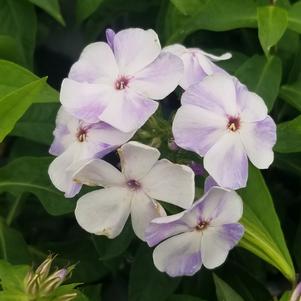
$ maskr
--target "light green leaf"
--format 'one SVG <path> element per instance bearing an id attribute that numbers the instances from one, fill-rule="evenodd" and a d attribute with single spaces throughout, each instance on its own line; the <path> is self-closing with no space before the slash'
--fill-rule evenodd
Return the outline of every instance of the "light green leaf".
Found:
<path id="1" fill-rule="evenodd" d="M 81 22 L 88 18 L 104 1 L 105 0 L 87 0 L 81 1 L 83 0 L 77 0 L 76 3 L 76 16 L 78 21 Z"/>
<path id="2" fill-rule="evenodd" d="M 2 292 L 1 290 L 0 295 L 0 301 L 30 301 L 28 297 L 23 293 L 18 293 Z"/>
<path id="3" fill-rule="evenodd" d="M 205 6 L 208 1 L 209 0 L 170 0 L 173 4 L 182 14 L 187 15 L 193 15 L 197 13 L 201 8 Z"/>
<path id="4" fill-rule="evenodd" d="M 283 99 L 298 110 L 301 111 L 301 80 L 298 81 L 291 84 L 283 85 L 280 90 L 280 97 Z"/>
<path id="5" fill-rule="evenodd" d="M 0 57 L 3 59 L 5 59 L 13 61 L 17 63 L 22 63 L 22 59 L 18 48 L 17 40 L 13 37 L 6 35 L 0 35 Z"/>
<path id="6" fill-rule="evenodd" d="M 257 9 L 258 27 L 258 31 L 259 39 L 266 56 L 268 56 L 272 46 L 276 45 L 283 35 L 287 28 L 288 22 L 287 11 L 279 7 L 270 5 L 271 6 L 259 7 Z"/>
<path id="7" fill-rule="evenodd" d="M 44 10 L 56 20 L 60 23 L 60 24 L 65 25 L 64 19 L 63 18 L 61 14 L 59 2 L 58 0 L 28 0 L 32 3 Z M 86 1 L 88 0 L 84 0 Z"/>
<path id="8" fill-rule="evenodd" d="M 213 277 L 216 288 L 216 293 L 218 301 L 244 301 L 240 295 L 236 292 L 225 282 L 221 279 L 215 274 L 213 274 Z"/>
<path id="9" fill-rule="evenodd" d="M 216 31 L 225 31 L 243 27 L 252 28 L 257 26 L 256 8 L 254 0 L 244 0 L 243 2 L 240 0 L 229 0 L 225 6 L 225 0 L 210 0 L 205 6 L 201 5 L 200 10 L 196 12 L 196 14 L 191 17 L 185 19 L 184 22 L 178 22 L 171 30 L 171 35 L 168 40 L 167 44 L 183 41 L 188 35 L 195 31 L 202 29 Z"/>
<path id="10" fill-rule="evenodd" d="M 21 234 L 17 231 L 7 226 L 4 219 L 0 218 L 0 258 L 1 258 L 14 264 L 18 264 L 28 262 L 30 261 L 30 256 L 28 251 L 27 246 L 25 241 Z"/>
<path id="11" fill-rule="evenodd" d="M 281 297 L 279 301 L 289 301 L 292 293 L 290 291 L 286 291 Z"/>
<path id="12" fill-rule="evenodd" d="M 152 256 L 152 250 L 142 244 L 136 255 L 135 260 L 133 264 L 130 272 L 129 289 L 129 301 L 163 301 L 174 292 L 178 285 L 180 281 L 179 277 L 175 278 L 171 278 L 164 273 L 159 272 L 155 267 L 153 263 Z"/>
<path id="13" fill-rule="evenodd" d="M 291 281 L 294 281 L 295 277 L 295 273 L 293 264 L 285 242 L 279 219 L 275 210 L 272 198 L 261 174 L 254 166 L 250 165 L 249 168 L 249 176 L 247 186 L 239 192 L 244 202 L 244 213 L 241 221 L 245 228 L 245 234 L 240 243 L 240 245 L 277 268 L 285 277 Z"/>
<path id="14" fill-rule="evenodd" d="M 299 1 L 292 5 L 288 12 L 288 26 L 290 29 L 299 33 L 301 33 L 301 2 Z"/>
<path id="15" fill-rule="evenodd" d="M 0 98 L 0 143 L 5 138 L 7 134 L 11 132 L 15 124 L 22 116 L 33 102 L 35 98 L 42 89 L 45 84 L 46 79 L 39 79 L 28 84 L 19 89 L 16 90 L 5 96 Z"/>
<path id="16" fill-rule="evenodd" d="M 22 0 L 15 1 L 9 0 L 0 0 L 0 34 L 8 35 L 16 39 L 18 44 L 18 49 L 22 59 L 23 64 L 31 68 L 33 64 L 33 54 L 35 45 L 36 27 L 36 17 L 34 9 L 32 5 L 26 1 Z"/>
<path id="17" fill-rule="evenodd" d="M 282 74 L 282 67 L 280 59 L 277 57 L 273 56 L 269 58 L 265 58 L 264 56 L 255 55 L 249 59 L 236 71 L 235 76 L 251 90 L 261 96 L 265 102 L 269 110 L 271 110 L 275 101 L 277 97 L 281 80 Z"/>
<path id="18" fill-rule="evenodd" d="M 301 152 L 301 115 L 298 116 L 298 117 L 290 121 L 285 122 L 278 124 L 277 129 L 277 142 L 275 147 L 275 151 L 282 153 L 288 153 Z"/>
<path id="19" fill-rule="evenodd" d="M 39 79 L 39 77 L 35 75 L 28 70 L 14 63 L 4 60 L 0 60 L 0 99 L 6 95 L 30 83 Z M 59 96 L 57 91 L 48 85 L 45 85 L 43 89 L 38 93 L 33 102 L 37 103 L 41 103 L 58 102 Z"/>
<path id="20" fill-rule="evenodd" d="M 17 197 L 25 192 L 29 192 L 37 196 L 48 213 L 55 215 L 60 215 L 74 211 L 74 201 L 69 199 L 64 198 L 63 194 L 54 188 L 50 181 L 48 174 L 48 169 L 49 165 L 53 159 L 48 157 L 40 158 L 24 157 L 15 160 L 1 168 L 0 169 L 0 192 L 9 192 Z"/>

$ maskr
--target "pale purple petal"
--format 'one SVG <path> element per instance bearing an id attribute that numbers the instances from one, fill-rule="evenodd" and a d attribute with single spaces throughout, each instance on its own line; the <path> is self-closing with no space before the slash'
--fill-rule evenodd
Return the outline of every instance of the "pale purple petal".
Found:
<path id="1" fill-rule="evenodd" d="M 204 158 L 204 167 L 213 178 L 217 182 L 219 186 L 235 190 L 246 186 L 247 179 L 248 175 L 248 161 L 245 149 L 240 139 L 240 135 L 236 133 L 229 132 L 222 137 L 206 154 Z"/>
<path id="2" fill-rule="evenodd" d="M 208 227 L 203 233 L 201 245 L 201 250 L 202 260 L 206 268 L 211 269 L 215 268 L 223 264 L 227 257 L 229 252 L 238 242 L 244 234 L 244 229 L 242 225 L 238 224 L 230 224 L 217 227 Z"/>
<path id="3" fill-rule="evenodd" d="M 124 90 L 120 91 L 113 97 L 108 99 L 110 103 L 105 110 L 101 112 L 100 119 L 105 122 L 122 131 L 127 132 L 136 130 L 142 126 L 148 119 L 158 108 L 158 103 L 152 100 L 134 92 L 129 89 Z"/>
<path id="4" fill-rule="evenodd" d="M 209 191 L 211 187 L 218 187 L 218 185 L 214 179 L 210 176 L 208 176 L 205 180 L 204 187 L 204 191 L 205 193 Z"/>
<path id="5" fill-rule="evenodd" d="M 293 292 L 289 301 L 298 301 L 298 299 L 301 295 L 301 282 L 299 282 L 297 286 L 295 288 Z"/>
<path id="6" fill-rule="evenodd" d="M 114 38 L 114 52 L 121 74 L 132 75 L 137 72 L 141 70 L 155 60 L 160 53 L 161 49 L 159 39 L 156 33 L 152 30 L 145 30 L 138 28 L 130 28 L 117 32 Z"/>
<path id="7" fill-rule="evenodd" d="M 273 148 L 276 142 L 276 124 L 270 116 L 267 116 L 265 119 L 257 122 L 243 124 L 243 125 L 240 131 L 240 135 L 245 148 L 247 154 L 250 160 L 256 167 L 260 169 L 264 169 L 268 168 L 273 161 L 274 157 Z"/>
<path id="8" fill-rule="evenodd" d="M 95 42 L 97 43 L 92 43 L 85 47 L 78 61 L 72 66 L 68 76 L 71 79 L 80 82 L 84 82 L 89 83 L 98 82 L 100 79 L 113 81 L 117 76 L 119 72 L 115 59 L 114 55 L 109 45 L 103 42 Z"/>
<path id="9" fill-rule="evenodd" d="M 225 53 L 219 56 L 211 54 L 200 49 L 199 51 L 204 55 L 209 58 L 213 61 L 218 61 L 227 60 L 231 58 L 232 58 L 232 54 L 227 52 L 228 53 Z"/>
<path id="10" fill-rule="evenodd" d="M 217 114 L 223 117 L 232 116 L 237 116 L 239 112 L 237 107 L 236 98 L 236 90 L 235 83 L 232 77 L 226 74 L 219 73 L 215 73 L 215 74 L 208 76 L 203 80 L 201 82 L 190 87 L 184 92 L 181 99 L 182 105 L 190 104 L 193 105 L 198 106 L 213 113 Z"/>
<path id="11" fill-rule="evenodd" d="M 183 64 L 181 60 L 176 56 L 172 54 L 163 52 L 150 64 L 145 68 L 135 74 L 133 79 L 130 83 L 130 88 L 133 88 L 136 92 L 145 96 L 149 98 L 158 100 L 164 98 L 174 90 L 177 86 L 182 75 L 183 71 Z"/>
<path id="12" fill-rule="evenodd" d="M 153 200 L 142 191 L 138 191 L 133 194 L 133 198 L 131 204 L 131 220 L 134 232 L 141 240 L 145 241 L 145 232 L 147 227 L 153 219 L 166 215 L 164 208 L 157 202 Z"/>
<path id="13" fill-rule="evenodd" d="M 201 236 L 196 232 L 185 232 L 187 233 L 180 234 L 166 240 L 156 247 L 154 251 L 153 256 L 154 263 L 158 270 L 162 272 L 166 272 L 169 276 L 173 277 L 182 276 L 191 276 L 195 274 L 201 268 L 202 264 L 200 249 Z"/>
<path id="14" fill-rule="evenodd" d="M 105 33 L 106 33 L 106 37 L 108 45 L 110 46 L 113 51 L 114 47 L 114 38 L 116 34 L 112 29 L 108 28 Z"/>
<path id="15" fill-rule="evenodd" d="M 191 161 L 188 165 L 193 171 L 196 176 L 203 176 L 207 173 L 206 172 L 204 168 L 203 164 L 195 162 L 196 161 Z"/>
<path id="16" fill-rule="evenodd" d="M 176 144 L 182 148 L 196 152 L 201 156 L 204 156 L 208 151 L 227 131 L 227 119 L 195 105 L 184 105 L 178 109 L 173 122 L 172 130 Z"/>

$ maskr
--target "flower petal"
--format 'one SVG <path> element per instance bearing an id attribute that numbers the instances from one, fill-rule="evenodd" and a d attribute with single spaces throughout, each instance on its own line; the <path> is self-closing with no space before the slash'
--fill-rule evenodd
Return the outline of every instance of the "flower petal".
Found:
<path id="1" fill-rule="evenodd" d="M 145 239 L 150 247 L 155 245 L 168 238 L 181 233 L 187 232 L 191 230 L 189 226 L 181 219 L 186 212 L 182 212 L 169 216 L 161 217 L 153 219 L 149 225 L 146 229 L 145 235 Z"/>
<path id="2" fill-rule="evenodd" d="M 214 55 L 204 51 L 200 49 L 198 50 L 204 55 L 208 57 L 213 61 L 218 61 L 227 60 L 231 58 L 232 58 L 232 54 L 227 52 L 228 53 L 225 53 L 219 56 Z"/>
<path id="3" fill-rule="evenodd" d="M 195 188 L 194 181 L 194 173 L 190 167 L 183 165 L 175 164 L 166 159 L 162 159 L 156 163 L 150 171 L 142 180 L 142 187 L 146 194 L 152 198 L 170 203 L 186 209 L 190 207 L 194 199 Z"/>
<path id="4" fill-rule="evenodd" d="M 166 215 L 164 208 L 157 202 L 156 202 L 149 197 L 142 191 L 139 191 L 134 194 L 132 201 L 131 210 L 131 218 L 133 229 L 138 238 L 145 241 L 145 232 L 147 227 L 153 219 L 162 216 Z"/>
<path id="5" fill-rule="evenodd" d="M 154 263 L 158 270 L 162 272 L 166 272 L 170 277 L 182 276 L 186 275 L 189 276 L 193 275 L 201 268 L 202 264 L 200 249 L 200 235 L 194 231 L 177 235 L 166 240 L 156 247 L 154 251 L 153 256 Z"/>
<path id="6" fill-rule="evenodd" d="M 207 193 L 210 189 L 212 187 L 218 187 L 218 185 L 214 179 L 210 176 L 209 176 L 207 177 L 206 178 L 204 184 L 204 193 Z"/>
<path id="7" fill-rule="evenodd" d="M 120 31 L 115 35 L 114 40 L 114 52 L 121 74 L 132 75 L 138 71 L 142 69 L 155 60 L 158 55 L 160 54 L 161 48 L 158 36 L 153 30 L 145 30 L 138 28 L 130 28 L 125 30 Z"/>
<path id="8" fill-rule="evenodd" d="M 267 116 L 264 120 L 256 122 L 250 123 L 244 123 L 240 131 L 242 141 L 246 150 L 248 156 L 250 160 L 256 167 L 260 169 L 264 169 L 268 168 L 273 161 L 274 157 L 273 148 L 276 142 L 276 127 L 275 123 L 271 117 Z"/>
<path id="9" fill-rule="evenodd" d="M 138 180 L 145 176 L 151 169 L 160 157 L 160 153 L 157 149 L 143 144 L 135 141 L 131 141 L 124 145 L 119 149 L 119 153 L 122 171 L 128 179 Z"/>
<path id="10" fill-rule="evenodd" d="M 122 173 L 112 165 L 103 160 L 98 159 L 91 160 L 81 168 L 74 173 L 73 177 L 75 181 L 86 185 L 93 186 L 101 186 L 105 187 L 116 186 L 125 186 L 126 181 Z"/>
<path id="11" fill-rule="evenodd" d="M 183 73 L 183 64 L 180 58 L 172 54 L 163 52 L 150 64 L 139 72 L 135 74 L 134 79 L 130 81 L 130 88 L 132 88 L 138 93 L 143 95 L 149 98 L 158 100 L 164 98 L 174 90 L 177 86 Z"/>
<path id="12" fill-rule="evenodd" d="M 139 129 L 158 108 L 158 103 L 135 92 L 130 89 L 127 89 L 122 91 L 118 91 L 114 98 L 110 100 L 110 105 L 101 113 L 100 119 L 105 122 L 122 131 L 127 132 L 133 131 Z"/>
<path id="13" fill-rule="evenodd" d="M 240 135 L 236 133 L 228 133 L 223 136 L 206 154 L 204 158 L 204 166 L 205 168 L 218 184 L 220 186 L 234 190 L 246 186 L 247 179 L 248 175 L 248 161 L 245 149 L 240 139 Z"/>
<path id="14" fill-rule="evenodd" d="M 100 116 L 107 106 L 109 102 L 114 102 L 119 95 L 114 91 L 113 86 L 111 88 L 109 85 L 97 84 L 80 83 L 69 79 L 64 79 L 62 85 L 60 95 L 60 100 L 66 111 L 73 115 L 77 118 L 85 121 L 89 123 L 95 123 L 100 120 L 99 116 Z"/>
<path id="15" fill-rule="evenodd" d="M 207 152 L 227 131 L 227 119 L 195 105 L 184 105 L 178 109 L 173 122 L 172 129 L 176 144 L 182 148 L 196 152 L 201 156 L 204 156 Z"/>
<path id="16" fill-rule="evenodd" d="M 242 88 L 238 90 L 237 97 L 237 101 L 240 108 L 240 117 L 242 121 L 246 121 L 250 122 L 262 120 L 262 119 L 266 118 L 267 114 L 267 107 L 263 100 L 260 96 L 255 93 L 254 93 Z"/>
<path id="17" fill-rule="evenodd" d="M 219 73 L 215 73 L 208 76 L 203 80 L 199 83 L 192 86 L 187 90 L 183 93 L 181 100 L 182 105 L 190 104 L 198 106 L 213 113 L 218 114 L 224 117 L 228 116 L 237 116 L 239 112 L 237 107 L 236 98 L 235 84 L 233 78 L 226 74 Z"/>
<path id="18" fill-rule="evenodd" d="M 223 264 L 227 257 L 229 252 L 237 243 L 243 235 L 244 231 L 243 227 L 239 224 L 230 224 L 217 227 L 209 227 L 203 232 L 203 236 L 201 244 L 201 249 L 202 259 L 205 267 L 209 269 L 215 268 Z"/>
<path id="19" fill-rule="evenodd" d="M 114 238 L 120 234 L 126 222 L 130 212 L 131 194 L 126 188 L 118 187 L 110 187 L 88 193 L 79 199 L 75 210 L 75 214 L 77 221 L 82 228 L 88 232 L 98 235 L 104 235 L 110 238 Z"/>
<path id="20" fill-rule="evenodd" d="M 108 45 L 110 46 L 113 51 L 114 48 L 114 38 L 116 34 L 112 29 L 108 28 L 105 32 Z"/>
<path id="21" fill-rule="evenodd" d="M 68 77 L 73 80 L 80 82 L 92 83 L 102 78 L 109 78 L 113 80 L 117 77 L 118 73 L 118 67 L 113 53 L 110 47 L 107 43 L 101 42 L 98 42 L 90 44 L 84 48 L 78 61 L 72 66 Z"/>

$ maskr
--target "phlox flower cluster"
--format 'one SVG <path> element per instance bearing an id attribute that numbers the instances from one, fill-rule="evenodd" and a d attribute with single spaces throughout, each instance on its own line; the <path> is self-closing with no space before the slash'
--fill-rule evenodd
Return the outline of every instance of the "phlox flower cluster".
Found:
<path id="1" fill-rule="evenodd" d="M 267 169 L 273 161 L 273 147 L 276 141 L 276 127 L 262 98 L 249 90 L 237 79 L 215 64 L 219 60 L 231 59 L 231 53 L 215 56 L 197 48 L 188 48 L 178 44 L 168 46 L 162 49 L 157 34 L 152 30 L 129 28 L 116 33 L 109 28 L 106 32 L 107 42 L 98 42 L 88 45 L 71 68 L 68 77 L 63 80 L 60 93 L 61 107 L 57 116 L 54 140 L 49 152 L 56 156 L 49 168 L 49 175 L 54 185 L 68 197 L 74 197 L 84 185 L 101 187 L 80 197 L 75 210 L 75 217 L 80 226 L 88 232 L 113 239 L 119 235 L 130 216 L 134 233 L 151 247 L 156 246 L 153 255 L 154 264 L 159 270 L 172 276 L 193 275 L 204 265 L 207 269 L 214 269 L 225 261 L 230 250 L 237 244 L 244 234 L 244 228 L 239 222 L 243 212 L 243 202 L 235 190 L 247 186 L 249 161 L 258 168 Z M 155 112 L 159 106 L 159 102 L 175 90 L 178 85 L 184 90 L 181 99 L 181 105 L 174 117 L 172 131 L 176 152 L 178 147 L 196 153 L 201 161 L 186 166 L 161 158 L 159 150 L 136 141 L 128 142 Z M 205 169 L 210 176 L 205 180 L 205 194 L 195 202 L 195 167 L 202 170 L 201 157 Z M 120 169 L 104 160 L 102 157 L 118 149 Z M 169 203 L 185 210 L 168 217 L 162 202 Z"/>

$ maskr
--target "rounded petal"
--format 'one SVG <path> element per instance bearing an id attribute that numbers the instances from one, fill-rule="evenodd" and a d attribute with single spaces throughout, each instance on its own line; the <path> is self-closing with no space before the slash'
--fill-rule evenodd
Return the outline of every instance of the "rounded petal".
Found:
<path id="1" fill-rule="evenodd" d="M 99 117 L 106 107 L 109 102 L 114 102 L 118 95 L 113 89 L 113 85 L 111 88 L 109 85 L 97 84 L 80 83 L 69 79 L 64 79 L 61 88 L 60 96 L 60 100 L 62 104 L 66 110 L 68 112 L 77 118 L 85 121 L 89 123 L 97 123 L 100 119 Z"/>
<path id="2" fill-rule="evenodd" d="M 209 191 L 211 187 L 218 187 L 218 185 L 214 179 L 210 176 L 209 176 L 207 177 L 206 178 L 204 184 L 204 191 L 205 193 Z"/>
<path id="3" fill-rule="evenodd" d="M 116 186 L 125 186 L 126 181 L 122 173 L 112 165 L 103 160 L 97 159 L 93 159 L 86 164 L 78 170 L 76 172 L 73 177 L 76 182 L 91 186 L 101 186 L 105 187 Z"/>
<path id="4" fill-rule="evenodd" d="M 238 93 L 237 94 L 237 101 L 240 108 L 240 117 L 242 121 L 246 122 L 250 122 L 262 120 L 267 117 L 267 107 L 263 100 L 260 96 L 255 93 L 251 92 L 246 89 L 239 89 Z"/>
<path id="5" fill-rule="evenodd" d="M 128 179 L 133 179 L 138 180 L 145 176 L 151 169 L 160 157 L 160 153 L 157 149 L 143 144 L 135 141 L 132 141 L 126 144 L 125 144 L 119 149 L 119 153 L 122 171 Z"/>
<path id="6" fill-rule="evenodd" d="M 240 139 L 240 135 L 236 133 L 227 133 L 214 145 L 209 150 L 204 157 L 204 167 L 213 178 L 217 182 L 219 186 L 235 190 L 246 186 L 247 179 L 248 175 L 248 161 L 245 149 Z"/>
<path id="7" fill-rule="evenodd" d="M 170 203 L 186 209 L 190 207 L 194 199 L 195 188 L 194 179 L 194 173 L 192 169 L 185 165 L 181 165 L 173 163 L 166 159 L 162 159 L 156 163 L 146 176 L 142 179 L 141 183 L 144 190 L 146 194 L 152 198 Z"/>
<path id="8" fill-rule="evenodd" d="M 72 66 L 68 77 L 73 80 L 80 82 L 92 83 L 102 78 L 109 78 L 113 80 L 117 77 L 118 73 L 118 69 L 116 61 L 112 50 L 108 44 L 103 42 L 98 42 L 90 44 L 84 48 L 78 61 Z"/>
<path id="9" fill-rule="evenodd" d="M 130 212 L 131 194 L 126 188 L 118 187 L 110 187 L 88 193 L 79 199 L 75 210 L 75 214 L 77 221 L 82 228 L 88 232 L 98 235 L 104 235 L 110 238 L 114 238 L 120 234 L 126 222 Z"/>
<path id="10" fill-rule="evenodd" d="M 130 88 L 133 88 L 136 92 L 145 96 L 149 98 L 159 100 L 164 98 L 172 92 L 178 85 L 183 73 L 183 64 L 180 58 L 172 54 L 163 52 L 149 65 L 145 68 L 135 74 L 134 78 L 130 82 Z"/>
<path id="11" fill-rule="evenodd" d="M 261 169 L 265 169 L 270 166 L 274 159 L 273 147 L 276 142 L 276 124 L 270 116 L 267 116 L 265 119 L 257 122 L 249 123 L 244 123 L 240 131 L 242 141 L 244 145 L 247 154 L 250 160 L 257 168 Z"/>
<path id="12" fill-rule="evenodd" d="M 131 218 L 133 229 L 138 238 L 145 241 L 145 232 L 147 227 L 153 219 L 161 216 L 165 216 L 166 214 L 164 209 L 159 203 L 154 201 L 150 198 L 142 191 L 134 193 L 131 206 Z"/>
<path id="13" fill-rule="evenodd" d="M 135 92 L 130 89 L 127 89 L 122 91 L 117 91 L 117 95 L 114 95 L 114 99 L 110 99 L 110 105 L 101 113 L 100 118 L 103 121 L 122 131 L 126 132 L 130 132 L 138 129 L 148 120 L 150 116 L 154 114 L 158 107 L 158 103 Z"/>
<path id="14" fill-rule="evenodd" d="M 130 28 L 117 32 L 114 38 L 114 52 L 121 74 L 132 75 L 138 71 L 142 69 L 155 60 L 160 53 L 161 49 L 159 39 L 156 33 L 152 30 L 145 30 L 138 28 Z"/>
<path id="15" fill-rule="evenodd" d="M 199 234 L 194 231 L 188 232 L 174 236 L 166 240 L 156 247 L 153 253 L 153 257 L 154 263 L 157 269 L 162 272 L 166 272 L 169 276 L 173 277 L 180 276 L 189 276 L 193 275 L 201 268 L 202 264 L 200 249 L 200 244 L 201 238 Z"/>
<path id="16" fill-rule="evenodd" d="M 170 216 L 161 217 L 153 219 L 149 225 L 146 229 L 145 235 L 145 239 L 150 247 L 156 245 L 162 241 L 168 238 L 181 233 L 188 232 L 192 229 L 182 220 L 183 215 L 184 217 L 185 212 L 181 212 Z"/>
<path id="17" fill-rule="evenodd" d="M 201 244 L 201 248 L 202 260 L 205 267 L 209 269 L 213 269 L 219 266 L 224 263 L 227 257 L 230 250 L 236 245 L 243 235 L 244 231 L 243 227 L 239 224 L 229 224 L 218 227 L 210 227 L 203 231 L 203 235 Z"/>
<path id="18" fill-rule="evenodd" d="M 217 226 L 230 223 L 235 223 L 239 221 L 242 216 L 243 212 L 243 203 L 239 195 L 234 191 L 224 189 L 220 187 L 213 186 L 199 201 L 194 204 L 194 209 L 192 209 L 196 211 L 197 221 L 201 220 L 210 221 L 210 226 Z"/>
<path id="19" fill-rule="evenodd" d="M 66 150 L 62 154 L 55 158 L 49 166 L 48 173 L 51 180 L 54 186 L 61 191 L 65 193 L 65 197 L 74 197 L 80 190 L 82 185 L 74 181 L 72 176 L 75 170 L 72 167 L 74 162 L 74 158 L 78 152 L 76 145 L 72 145 Z"/>
<path id="20" fill-rule="evenodd" d="M 162 52 L 169 52 L 180 57 L 186 52 L 187 52 L 187 48 L 184 46 L 180 44 L 173 44 L 168 46 L 167 46 L 162 49 Z"/>
<path id="21" fill-rule="evenodd" d="M 190 87 L 183 93 L 181 100 L 182 105 L 190 104 L 198 106 L 213 113 L 218 114 L 224 117 L 231 116 L 237 116 L 239 112 L 236 101 L 236 95 L 235 84 L 232 77 L 229 75 L 221 73 L 215 73 L 208 76 L 203 80 L 201 82 Z"/>
<path id="22" fill-rule="evenodd" d="M 204 156 L 207 152 L 227 131 L 227 119 L 222 117 L 202 108 L 198 107 L 195 105 L 184 105 L 178 109 L 173 122 L 172 129 L 176 144 L 182 148 L 196 152 L 201 156 Z"/>

